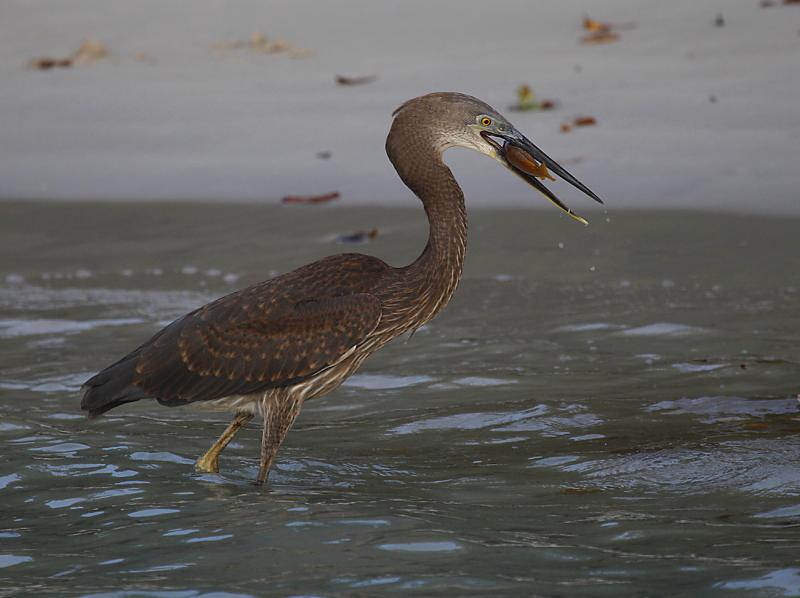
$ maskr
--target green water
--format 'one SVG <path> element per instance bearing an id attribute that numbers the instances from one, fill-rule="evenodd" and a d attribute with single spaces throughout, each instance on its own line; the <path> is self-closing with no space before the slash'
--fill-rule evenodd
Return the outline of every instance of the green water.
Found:
<path id="1" fill-rule="evenodd" d="M 252 487 L 258 464 L 259 428 L 251 423 L 222 456 L 220 476 L 196 474 L 192 461 L 210 445 L 227 422 L 226 416 L 139 402 L 87 423 L 78 409 L 80 383 L 179 315 L 221 294 L 333 252 L 365 251 L 400 266 L 416 257 L 427 231 L 421 209 L 280 208 L 253 205 L 0 203 L 0 594 L 139 596 L 261 595 L 280 596 L 464 595 L 621 596 L 800 596 L 800 263 L 796 220 L 679 212 L 591 213 L 588 229 L 549 211 L 473 211 L 465 277 L 450 307 L 410 339 L 399 339 L 375 355 L 339 391 L 306 406 L 278 457 L 268 488 Z M 378 239 L 364 245 L 342 245 L 336 235 L 378 227 Z"/>

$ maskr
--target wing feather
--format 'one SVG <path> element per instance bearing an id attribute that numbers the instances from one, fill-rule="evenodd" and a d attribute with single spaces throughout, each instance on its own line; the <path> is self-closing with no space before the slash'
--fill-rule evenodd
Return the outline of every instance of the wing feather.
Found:
<path id="1" fill-rule="evenodd" d="M 379 260 L 352 253 L 317 262 L 288 274 L 222 298 L 186 315 L 163 330 L 150 342 L 139 348 L 132 385 L 165 404 L 174 405 L 249 393 L 299 382 L 334 364 L 375 330 L 381 318 L 382 307 L 378 298 L 369 292 L 389 268 Z"/>

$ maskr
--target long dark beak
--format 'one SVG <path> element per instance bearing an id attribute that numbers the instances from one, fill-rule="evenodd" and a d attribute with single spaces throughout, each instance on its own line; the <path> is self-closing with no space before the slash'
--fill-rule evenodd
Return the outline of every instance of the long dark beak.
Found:
<path id="1" fill-rule="evenodd" d="M 540 192 L 555 205 L 565 213 L 582 224 L 588 225 L 588 221 L 571 210 L 551 191 L 539 179 L 545 179 L 556 180 L 550 175 L 550 171 L 599 203 L 604 203 L 598 196 L 519 132 L 513 130 L 508 133 L 481 133 L 494 146 L 497 152 L 498 159 L 508 168 Z M 503 140 L 502 145 L 496 141 L 495 137 Z"/>

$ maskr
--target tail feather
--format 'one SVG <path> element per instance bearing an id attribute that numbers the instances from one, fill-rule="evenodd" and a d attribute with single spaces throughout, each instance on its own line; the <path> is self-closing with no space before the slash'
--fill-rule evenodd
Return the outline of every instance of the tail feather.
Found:
<path id="1" fill-rule="evenodd" d="M 93 419 L 111 409 L 123 404 L 140 400 L 149 396 L 149 395 L 132 384 L 138 353 L 135 352 L 103 370 L 84 383 L 83 387 L 84 393 L 81 403 L 81 409 L 88 412 L 89 417 Z"/>

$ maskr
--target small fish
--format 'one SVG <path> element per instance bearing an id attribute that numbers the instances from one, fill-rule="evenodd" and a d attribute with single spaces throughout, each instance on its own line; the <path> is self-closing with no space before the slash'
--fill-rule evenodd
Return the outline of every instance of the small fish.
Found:
<path id="1" fill-rule="evenodd" d="M 513 145 L 507 143 L 505 146 L 505 157 L 512 165 L 521 170 L 542 180 L 549 180 L 554 181 L 556 180 L 549 172 L 545 164 L 538 162 L 523 150 Z"/>

